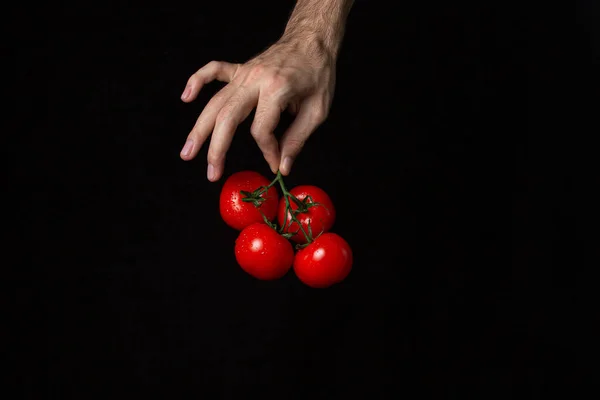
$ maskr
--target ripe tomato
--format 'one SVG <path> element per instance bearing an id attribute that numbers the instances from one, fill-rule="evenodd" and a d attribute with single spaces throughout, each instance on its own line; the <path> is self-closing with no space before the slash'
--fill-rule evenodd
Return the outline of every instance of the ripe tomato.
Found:
<path id="1" fill-rule="evenodd" d="M 238 263 L 244 271 L 257 278 L 263 280 L 273 280 L 283 277 L 291 267 L 294 259 L 294 251 L 290 242 L 276 232 L 275 230 L 264 223 L 255 223 L 243 229 L 236 240 L 235 245 L 235 256 Z"/>
<path id="2" fill-rule="evenodd" d="M 257 172 L 251 171 L 243 171 L 232 174 L 225 182 L 220 193 L 220 214 L 224 221 L 230 226 L 235 229 L 240 230 L 254 223 L 264 221 L 259 209 L 262 211 L 269 220 L 273 220 L 276 215 L 279 196 L 274 186 L 260 196 L 265 199 L 258 210 L 252 202 L 241 201 L 245 196 L 240 193 L 240 191 L 253 192 L 261 186 L 267 186 L 270 184 L 269 180 Z"/>
<path id="3" fill-rule="evenodd" d="M 309 185 L 298 186 L 290 190 L 290 194 L 294 195 L 297 199 L 309 203 L 320 203 L 317 205 L 308 207 L 305 212 L 297 213 L 297 218 L 306 232 L 308 233 L 308 225 L 310 221 L 312 233 L 316 236 L 322 232 L 326 232 L 330 230 L 335 221 L 336 213 L 333 203 L 327 193 L 318 187 Z M 290 239 L 297 243 L 306 243 L 305 237 L 295 221 L 290 223 L 292 213 L 288 212 L 285 232 L 297 232 Z M 279 226 L 283 225 L 286 212 L 285 198 L 280 199 L 277 216 Z M 298 205 L 290 199 L 290 206 L 292 210 L 298 210 Z"/>
<path id="4" fill-rule="evenodd" d="M 341 237 L 334 233 L 324 233 L 306 247 L 298 251 L 294 260 L 294 270 L 298 278 L 307 285 L 314 288 L 325 288 L 341 281 L 347 277 L 351 270 L 353 261 L 353 257 L 351 249 L 348 243 Z"/>

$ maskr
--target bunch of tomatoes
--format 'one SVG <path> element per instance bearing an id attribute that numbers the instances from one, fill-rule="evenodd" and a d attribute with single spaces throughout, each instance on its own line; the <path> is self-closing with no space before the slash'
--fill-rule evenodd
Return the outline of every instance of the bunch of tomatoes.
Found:
<path id="1" fill-rule="evenodd" d="M 235 242 L 235 257 L 242 269 L 256 278 L 263 280 L 274 280 L 283 277 L 292 267 L 299 280 L 310 287 L 325 288 L 344 280 L 351 271 L 353 259 L 351 248 L 347 242 L 337 234 L 330 232 L 336 217 L 334 205 L 326 192 L 315 186 L 307 185 L 295 187 L 288 191 L 279 172 L 271 183 L 265 176 L 253 171 L 243 171 L 232 174 L 225 182 L 220 193 L 220 214 L 224 221 L 231 227 L 241 232 Z M 281 198 L 275 186 L 278 182 L 281 193 Z"/>

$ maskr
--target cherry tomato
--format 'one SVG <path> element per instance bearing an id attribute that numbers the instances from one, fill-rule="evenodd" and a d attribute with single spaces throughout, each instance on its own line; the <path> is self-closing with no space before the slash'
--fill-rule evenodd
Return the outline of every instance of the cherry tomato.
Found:
<path id="1" fill-rule="evenodd" d="M 275 231 L 275 230 L 264 223 L 255 223 L 243 229 L 236 240 L 235 245 L 235 256 L 238 263 L 242 268 L 245 271 L 256 278 L 263 280 L 273 280 L 283 277 L 289 270 L 293 264 L 294 256 L 294 251 L 291 243 Z"/>
<path id="2" fill-rule="evenodd" d="M 336 212 L 333 204 L 327 193 L 318 187 L 309 185 L 298 186 L 290 190 L 290 194 L 294 195 L 299 200 L 304 201 L 308 204 L 315 203 L 319 204 L 307 208 L 305 212 L 301 212 L 296 216 L 304 229 L 308 234 L 308 226 L 309 222 L 314 236 L 318 235 L 322 232 L 326 232 L 330 230 L 335 222 Z M 295 221 L 291 222 L 291 213 L 288 211 L 287 216 L 285 232 L 297 232 L 290 239 L 297 243 L 306 243 L 306 238 Z M 285 198 L 280 199 L 277 215 L 279 226 L 283 225 L 286 212 Z M 294 201 L 290 199 L 290 206 L 292 210 L 297 210 L 299 207 Z"/>
<path id="3" fill-rule="evenodd" d="M 245 196 L 240 193 L 240 191 L 253 192 L 261 186 L 268 186 L 270 181 L 259 173 L 252 171 L 243 171 L 232 174 L 225 182 L 220 193 L 220 214 L 224 221 L 231 227 L 240 231 L 251 224 L 264 221 L 260 211 L 270 220 L 274 219 L 276 215 L 279 196 L 274 186 L 259 196 L 265 199 L 258 209 L 252 202 L 241 201 Z"/>
<path id="4" fill-rule="evenodd" d="M 307 285 L 314 288 L 326 288 L 345 279 L 351 271 L 353 261 L 353 257 L 351 249 L 348 243 L 341 237 L 334 233 L 325 233 L 318 237 L 310 244 L 297 252 L 294 261 L 294 270 L 298 278 Z"/>

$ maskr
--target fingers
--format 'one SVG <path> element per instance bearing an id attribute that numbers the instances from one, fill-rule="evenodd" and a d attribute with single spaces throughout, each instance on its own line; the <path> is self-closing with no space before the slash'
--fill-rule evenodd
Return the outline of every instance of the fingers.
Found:
<path id="1" fill-rule="evenodd" d="M 261 94 L 259 98 L 254 120 L 251 129 L 251 133 L 263 154 L 264 158 L 268 163 L 273 173 L 277 172 L 280 162 L 280 155 L 279 144 L 274 135 L 274 131 L 279 121 L 282 108 L 284 108 L 276 98 Z"/>
<path id="2" fill-rule="evenodd" d="M 197 98 L 198 94 L 204 85 L 216 79 L 229 83 L 211 99 L 197 120 L 181 152 L 181 158 L 189 161 L 197 155 L 202 145 L 212 133 L 207 159 L 207 178 L 211 181 L 217 181 L 223 173 L 226 154 L 231 144 L 237 126 L 257 107 L 256 114 L 251 129 L 252 134 L 274 174 L 279 169 L 284 176 L 289 174 L 293 163 L 308 138 L 325 119 L 328 107 L 326 103 L 328 96 L 321 91 L 319 95 L 305 97 L 315 90 L 311 85 L 303 84 L 303 80 L 274 68 L 270 69 L 261 64 L 258 60 L 243 65 L 212 61 L 189 78 L 188 83 L 181 97 L 184 102 L 190 102 Z M 297 115 L 279 143 L 274 135 L 282 111 L 286 109 Z"/>
<path id="3" fill-rule="evenodd" d="M 197 120 L 194 127 L 188 136 L 185 144 L 180 153 L 181 158 L 185 160 L 190 160 L 194 158 L 214 128 L 216 118 L 219 112 L 232 93 L 232 88 L 228 85 L 219 91 L 208 103 Z M 211 61 L 199 70 L 189 78 L 186 88 L 182 96 L 182 101 L 189 102 L 194 100 L 204 85 L 216 79 L 225 82 L 230 82 L 234 77 L 239 65 L 225 62 L 215 61 Z"/>
<path id="4" fill-rule="evenodd" d="M 214 131 L 208 151 L 207 159 L 208 163 L 207 172 L 207 179 L 213 182 L 219 180 L 223 173 L 226 152 L 230 146 L 236 129 L 239 124 L 248 117 L 253 108 L 257 105 L 258 97 L 258 92 L 257 90 L 239 86 L 223 106 L 216 117 Z"/>
<path id="5" fill-rule="evenodd" d="M 191 76 L 188 81 L 181 98 L 185 102 L 190 102 L 194 100 L 204 85 L 213 81 L 216 79 L 222 82 L 230 82 L 235 75 L 239 65 L 220 61 L 211 61 Z"/>
<path id="6" fill-rule="evenodd" d="M 309 137 L 314 131 L 326 118 L 326 109 L 317 98 L 312 98 L 301 105 L 299 109 L 296 117 L 282 137 L 280 142 L 281 154 L 281 161 L 279 169 L 283 175 L 289 175 L 292 165 L 294 161 Z"/>
<path id="7" fill-rule="evenodd" d="M 185 144 L 179 156 L 186 161 L 193 159 L 197 154 L 204 143 L 215 127 L 215 122 L 220 111 L 231 96 L 233 89 L 231 86 L 227 85 L 216 94 L 211 99 L 198 118 L 195 125 L 189 134 Z"/>

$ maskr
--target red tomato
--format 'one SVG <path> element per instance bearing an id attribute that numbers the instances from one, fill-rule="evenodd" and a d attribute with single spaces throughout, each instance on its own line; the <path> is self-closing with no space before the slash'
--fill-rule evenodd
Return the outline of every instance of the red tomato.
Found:
<path id="1" fill-rule="evenodd" d="M 259 173 L 252 171 L 244 171 L 235 173 L 228 178 L 223 185 L 220 196 L 220 214 L 224 221 L 230 226 L 235 229 L 240 230 L 256 222 L 264 222 L 263 218 L 259 210 L 260 209 L 269 220 L 273 220 L 276 215 L 279 196 L 274 186 L 259 197 L 265 198 L 258 210 L 252 202 L 245 202 L 241 200 L 245 197 L 239 191 L 253 192 L 261 186 L 268 186 L 271 182 Z"/>
<path id="2" fill-rule="evenodd" d="M 256 278 L 263 280 L 274 280 L 282 277 L 288 272 L 292 265 L 294 258 L 294 251 L 290 242 L 276 232 L 275 230 L 264 223 L 255 223 L 243 229 L 235 242 L 235 256 L 238 263 L 242 268 L 245 271 Z"/>
<path id="3" fill-rule="evenodd" d="M 351 249 L 348 243 L 341 237 L 334 233 L 324 233 L 306 247 L 298 251 L 294 260 L 294 270 L 298 278 L 307 285 L 314 288 L 325 288 L 341 281 L 347 277 L 351 270 L 353 261 L 353 257 Z"/>
<path id="4" fill-rule="evenodd" d="M 313 203 L 319 203 L 319 205 L 312 206 L 307 208 L 306 212 L 299 213 L 296 217 L 300 222 L 305 231 L 308 233 L 308 224 L 310 223 L 312 232 L 315 237 L 322 232 L 326 232 L 330 230 L 335 222 L 336 212 L 332 202 L 330 198 L 325 191 L 315 186 L 307 185 L 298 186 L 290 190 L 290 193 L 298 199 L 302 201 L 310 196 L 310 200 L 306 200 L 308 204 Z M 290 239 L 297 243 L 306 243 L 305 237 L 295 221 L 290 223 L 292 213 L 288 212 L 285 232 L 297 232 Z M 280 199 L 277 216 L 279 226 L 283 225 L 286 212 L 285 198 Z M 290 199 L 290 207 L 294 210 L 298 210 L 298 205 Z"/>

